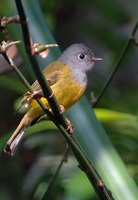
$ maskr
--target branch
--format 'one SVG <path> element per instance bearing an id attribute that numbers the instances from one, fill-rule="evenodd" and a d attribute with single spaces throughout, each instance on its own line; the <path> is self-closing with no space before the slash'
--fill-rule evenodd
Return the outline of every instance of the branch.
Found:
<path id="1" fill-rule="evenodd" d="M 69 146 L 67 146 L 64 153 L 58 166 L 55 172 L 52 176 L 50 180 L 46 191 L 42 199 L 44 200 L 47 199 L 47 196 L 51 190 L 51 188 L 52 188 L 55 181 L 60 170 L 63 165 L 63 163 L 67 161 L 67 159 L 69 152 L 70 149 Z"/>

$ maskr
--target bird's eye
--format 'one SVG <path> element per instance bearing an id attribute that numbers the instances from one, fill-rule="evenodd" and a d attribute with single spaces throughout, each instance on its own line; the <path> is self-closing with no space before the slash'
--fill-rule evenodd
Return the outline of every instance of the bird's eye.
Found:
<path id="1" fill-rule="evenodd" d="M 84 60 L 85 56 L 84 54 L 80 54 L 79 53 L 78 58 L 82 60 L 83 58 Z"/>

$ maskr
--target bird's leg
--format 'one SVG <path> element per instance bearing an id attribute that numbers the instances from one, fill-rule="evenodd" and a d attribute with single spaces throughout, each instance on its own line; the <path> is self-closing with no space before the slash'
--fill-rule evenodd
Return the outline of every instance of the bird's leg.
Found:
<path id="1" fill-rule="evenodd" d="M 60 114 L 61 114 L 66 111 L 65 110 L 65 109 L 63 105 L 60 105 L 61 110 Z"/>
<path id="2" fill-rule="evenodd" d="M 66 130 L 68 131 L 69 129 L 70 134 L 73 134 L 73 127 L 71 123 L 68 119 L 67 117 L 66 119 L 68 127 Z M 65 110 L 65 109 L 63 105 L 60 105 L 61 110 L 60 114 L 61 114 L 66 111 Z"/>
<path id="3" fill-rule="evenodd" d="M 73 134 L 73 127 L 71 123 L 68 119 L 67 117 L 66 119 L 68 127 L 66 130 L 69 131 L 70 134 Z M 66 111 L 65 110 L 65 109 L 63 105 L 60 105 L 61 110 L 60 114 L 61 114 Z M 53 113 L 51 108 L 48 110 Z"/>
<path id="4" fill-rule="evenodd" d="M 70 134 L 73 134 L 74 129 L 72 124 L 71 123 L 67 117 L 66 119 L 68 127 L 66 130 L 69 131 Z"/>

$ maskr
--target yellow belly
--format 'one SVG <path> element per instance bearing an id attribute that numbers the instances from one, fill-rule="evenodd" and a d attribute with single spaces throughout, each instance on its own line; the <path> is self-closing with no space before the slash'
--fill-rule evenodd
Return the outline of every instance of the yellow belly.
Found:
<path id="1" fill-rule="evenodd" d="M 84 92 L 85 88 L 76 83 L 76 82 L 72 77 L 70 74 L 70 72 L 66 72 L 69 74 L 66 76 L 65 77 L 65 73 L 62 75 L 61 75 L 59 80 L 52 86 L 51 87 L 53 91 L 54 95 L 55 95 L 57 100 L 60 105 L 64 106 L 65 110 L 66 110 L 73 106 L 82 96 Z M 39 105 L 35 100 L 32 100 L 30 103 L 30 110 L 31 118 L 33 114 L 33 119 L 34 119 L 41 115 L 45 114 L 41 107 Z M 42 97 L 41 99 L 44 104 L 49 108 L 50 107 L 46 99 Z"/>

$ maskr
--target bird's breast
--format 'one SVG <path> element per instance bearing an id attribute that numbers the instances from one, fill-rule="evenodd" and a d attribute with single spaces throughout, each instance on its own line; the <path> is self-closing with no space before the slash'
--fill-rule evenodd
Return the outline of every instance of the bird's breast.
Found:
<path id="1" fill-rule="evenodd" d="M 70 72 L 69 70 L 68 74 L 61 75 L 63 76 L 58 80 L 56 84 L 52 86 L 52 89 L 60 105 L 64 106 L 65 110 L 69 109 L 71 107 L 78 101 L 79 101 L 83 94 L 85 90 L 85 87 L 83 87 L 78 83 L 76 81 L 72 76 Z"/>

